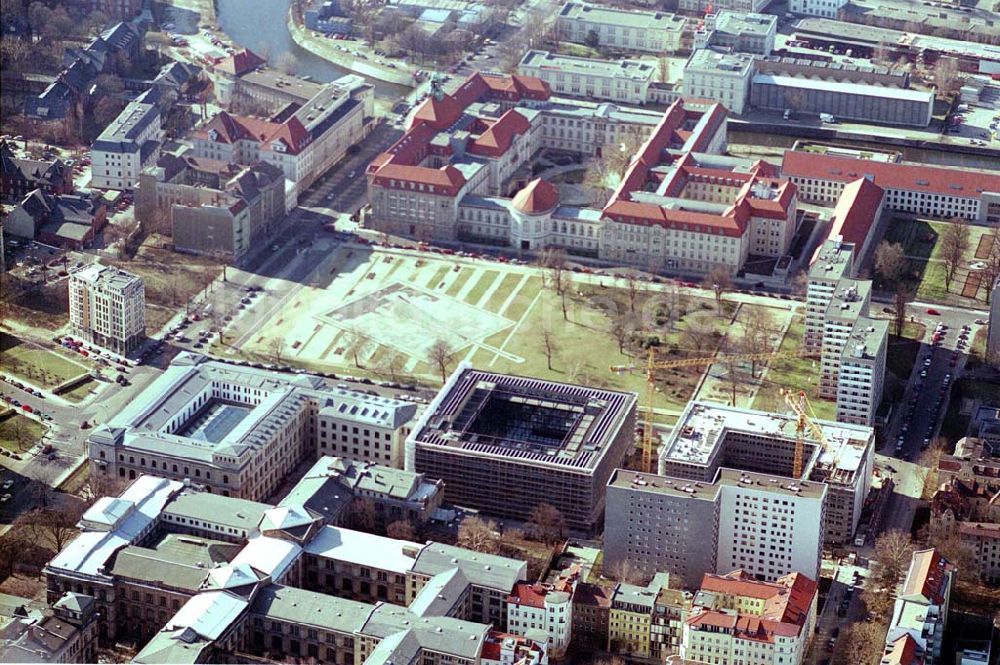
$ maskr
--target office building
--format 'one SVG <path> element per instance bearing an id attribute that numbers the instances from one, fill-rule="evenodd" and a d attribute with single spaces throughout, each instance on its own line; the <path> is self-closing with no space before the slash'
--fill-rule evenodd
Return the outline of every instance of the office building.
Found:
<path id="1" fill-rule="evenodd" d="M 60 608 L 64 594 L 92 601 L 92 633 L 104 645 L 134 640 L 140 647 L 135 663 L 224 662 L 231 659 L 313 658 L 333 663 L 374 663 L 401 662 L 477 664 L 490 661 L 485 643 L 507 638 L 471 617 L 495 616 L 499 627 L 507 611 L 506 599 L 526 573 L 525 562 L 433 543 L 410 543 L 322 524 L 323 518 L 301 505 L 272 506 L 198 491 L 189 483 L 141 475 L 118 497 L 103 497 L 85 513 L 79 525 L 82 531 L 45 566 L 48 599 Z M 509 645 L 511 652 L 541 654 L 520 637 Z"/>
<path id="2" fill-rule="evenodd" d="M 738 115 L 742 114 L 749 109 L 752 77 L 754 73 L 754 59 L 752 55 L 744 53 L 735 53 L 707 48 L 700 48 L 693 51 L 685 64 L 683 74 L 683 92 L 685 96 L 712 100 L 721 103 L 731 112 Z"/>
<path id="3" fill-rule="evenodd" d="M 886 641 L 887 650 L 902 637 L 909 636 L 924 654 L 924 664 L 929 665 L 946 662 L 942 657 L 942 649 L 949 611 L 950 597 L 955 581 L 956 569 L 934 548 L 914 552 L 902 589 L 896 599 Z"/>
<path id="4" fill-rule="evenodd" d="M 565 656 L 572 638 L 573 614 L 573 583 L 566 580 L 562 580 L 555 585 L 532 584 L 525 582 L 517 583 L 507 600 L 507 630 L 512 633 L 526 636 L 537 630 L 544 631 L 547 636 L 546 651 L 550 658 L 561 658 Z"/>
<path id="5" fill-rule="evenodd" d="M 701 49 L 713 47 L 723 50 L 766 56 L 773 52 L 777 27 L 777 17 L 769 14 L 745 13 L 724 10 L 714 14 L 707 14 L 694 33 L 693 49 Z"/>
<path id="6" fill-rule="evenodd" d="M 373 505 L 376 521 L 384 525 L 400 520 L 406 520 L 416 524 L 427 522 L 441 505 L 444 497 L 444 487 L 442 481 L 430 481 L 421 474 L 369 462 L 360 462 L 338 457 L 325 456 L 320 458 L 289 492 L 279 505 L 301 505 L 323 517 L 324 523 L 342 526 L 350 516 L 352 505 L 363 500 Z"/>
<path id="7" fill-rule="evenodd" d="M 645 587 L 623 582 L 617 583 L 612 592 L 608 628 L 608 651 L 625 653 L 638 658 L 649 658 L 652 653 L 652 636 L 653 618 L 657 599 L 661 591 L 668 587 L 669 577 L 666 573 L 657 573 Z"/>
<path id="8" fill-rule="evenodd" d="M 680 50 L 683 31 L 686 21 L 684 17 L 661 11 L 640 11 L 615 8 L 571 0 L 563 5 L 557 17 L 556 29 L 561 39 L 578 43 L 591 43 L 596 39 L 598 45 L 628 51 L 648 52 L 659 55 Z"/>
<path id="9" fill-rule="evenodd" d="M 808 16 L 819 17 L 834 19 L 838 17 L 841 9 L 847 4 L 847 0 L 792 0 L 789 4 L 789 11 L 795 14 L 800 14 Z"/>
<path id="10" fill-rule="evenodd" d="M 140 277 L 119 269 L 95 263 L 72 271 L 69 277 L 69 308 L 70 324 L 74 334 L 87 341 L 121 355 L 126 355 L 135 349 L 145 338 L 145 295 L 143 282 Z"/>
<path id="11" fill-rule="evenodd" d="M 518 65 L 518 72 L 523 75 L 537 78 L 547 83 L 553 94 L 604 100 L 620 103 L 641 105 L 650 101 L 650 87 L 658 75 L 656 62 L 626 59 L 614 61 L 554 54 L 547 51 L 528 50 Z"/>
<path id="12" fill-rule="evenodd" d="M 147 167 L 155 164 L 159 154 L 161 125 L 160 109 L 153 103 L 144 102 L 145 94 L 129 104 L 102 132 L 92 146 L 91 187 L 97 189 L 132 190 L 138 183 L 140 173 Z"/>
<path id="13" fill-rule="evenodd" d="M 195 158 L 185 154 L 163 154 L 154 167 L 147 168 L 140 176 L 136 199 L 136 216 L 142 222 L 162 222 L 171 235 L 175 251 L 220 257 L 239 265 L 253 249 L 258 248 L 283 228 L 285 217 L 285 181 L 283 172 L 274 165 L 259 161 L 250 166 L 241 166 L 228 162 Z"/>
<path id="14" fill-rule="evenodd" d="M 740 13 L 760 13 L 768 3 L 764 0 L 679 0 L 679 9 L 684 12 L 695 14 L 702 16 L 713 11 L 717 12 L 725 10 Z"/>
<path id="15" fill-rule="evenodd" d="M 617 469 L 608 485 L 604 567 L 612 571 L 619 567 L 647 575 L 664 570 L 682 579 L 687 587 L 696 585 L 704 573 L 741 568 L 771 580 L 793 571 L 817 574 L 823 543 L 848 543 L 858 525 L 872 476 L 874 431 L 867 427 L 818 420 L 824 441 L 818 441 L 813 433 L 805 433 L 802 476 L 793 477 L 794 452 L 797 437 L 795 417 L 703 403 L 690 403 L 661 447 L 658 476 Z M 774 550 L 759 547 L 760 542 L 773 543 Z"/>
<path id="16" fill-rule="evenodd" d="M 412 403 L 329 386 L 320 376 L 289 374 L 214 361 L 196 354 L 183 353 L 136 399 L 90 434 L 87 442 L 92 474 L 132 479 L 146 472 L 180 480 L 187 478 L 213 492 L 256 501 L 266 497 L 278 487 L 288 473 L 304 460 L 332 454 L 353 461 L 401 466 L 403 445 L 416 409 Z"/>
<path id="17" fill-rule="evenodd" d="M 937 166 L 931 166 L 865 159 L 862 152 L 854 156 L 838 152 L 817 153 L 789 149 L 784 155 L 781 169 L 782 175 L 798 185 L 804 202 L 833 205 L 847 185 L 861 178 L 866 178 L 885 191 L 885 209 L 918 216 L 946 219 L 960 217 L 976 222 L 994 225 L 1000 224 L 1000 176 L 994 172 Z"/>
<path id="18" fill-rule="evenodd" d="M 311 186 L 316 179 L 347 154 L 347 149 L 364 138 L 373 129 L 373 88 L 360 77 L 350 74 L 324 86 L 306 102 L 288 107 L 269 119 L 219 112 L 193 134 L 193 157 L 246 165 L 262 160 L 281 169 L 286 180 L 286 211 L 296 205 L 299 193 Z"/>
<path id="19" fill-rule="evenodd" d="M 841 352 L 837 385 L 836 421 L 868 426 L 874 426 L 875 416 L 882 399 L 889 332 L 889 321 L 861 316 L 855 323 L 847 341 Z"/>
<path id="20" fill-rule="evenodd" d="M 741 569 L 726 575 L 706 574 L 693 603 L 694 607 L 684 625 L 680 655 L 684 661 L 717 663 L 721 665 L 735 665 L 746 662 L 747 654 L 752 654 L 752 662 L 773 665 L 800 665 L 804 660 L 813 635 L 817 616 L 818 584 L 802 573 L 793 573 L 771 582 L 760 581 Z"/>
<path id="21" fill-rule="evenodd" d="M 1000 278 L 998 278 L 991 291 L 989 316 L 987 326 L 987 362 L 996 367 L 1000 367 Z"/>
<path id="22" fill-rule="evenodd" d="M 493 515 L 525 520 L 539 503 L 547 502 L 561 511 L 569 527 L 591 531 L 598 528 L 603 518 L 605 485 L 614 467 L 619 466 L 633 445 L 636 402 L 635 394 L 611 391 L 475 370 L 463 363 L 452 375 L 414 427 L 406 445 L 406 468 L 444 481 L 449 502 L 474 508 Z"/>

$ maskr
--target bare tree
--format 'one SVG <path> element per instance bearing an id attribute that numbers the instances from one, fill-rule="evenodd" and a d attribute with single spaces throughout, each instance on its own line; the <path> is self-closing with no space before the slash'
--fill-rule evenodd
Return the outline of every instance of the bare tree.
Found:
<path id="1" fill-rule="evenodd" d="M 437 366 L 441 376 L 442 383 L 446 382 L 448 369 L 454 357 L 454 351 L 448 342 L 443 339 L 437 339 L 428 351 L 428 358 L 433 365 Z"/>
<path id="2" fill-rule="evenodd" d="M 352 338 L 348 348 L 348 351 L 352 356 L 355 367 L 362 368 L 360 357 L 366 350 L 369 344 L 369 338 L 356 328 L 352 328 L 350 331 Z"/>
<path id="3" fill-rule="evenodd" d="M 636 275 L 631 272 L 627 272 L 624 276 L 626 284 L 626 290 L 628 297 L 630 311 L 634 313 L 635 311 L 635 302 L 637 297 L 639 281 Z"/>
<path id="4" fill-rule="evenodd" d="M 414 541 L 417 537 L 417 530 L 411 521 L 403 519 L 389 523 L 386 528 L 386 533 L 387 537 L 399 540 Z"/>
<path id="5" fill-rule="evenodd" d="M 683 346 L 699 355 L 704 355 L 715 350 L 717 343 L 717 334 L 711 316 L 706 312 L 698 312 L 686 318 L 687 324 L 681 334 L 681 341 Z"/>
<path id="6" fill-rule="evenodd" d="M 941 520 L 932 519 L 924 531 L 928 545 L 937 549 L 941 555 L 957 568 L 966 580 L 978 580 L 979 566 L 975 549 L 966 541 L 956 536 L 954 522 L 947 523 Z"/>
<path id="7" fill-rule="evenodd" d="M 378 528 L 378 519 L 375 507 L 374 501 L 367 497 L 355 497 L 352 501 L 350 505 L 347 518 L 347 522 L 352 529 L 369 533 L 374 533 Z"/>
<path id="8" fill-rule="evenodd" d="M 875 621 L 882 623 L 886 623 L 894 606 L 894 597 L 889 593 L 869 587 L 865 587 L 861 593 L 860 598 L 868 612 L 872 614 Z"/>
<path id="9" fill-rule="evenodd" d="M 876 585 L 885 589 L 888 593 L 892 593 L 910 564 L 913 550 L 912 542 L 908 534 L 900 530 L 891 530 L 882 534 L 876 539 L 873 560 L 872 580 Z"/>
<path id="10" fill-rule="evenodd" d="M 732 281 L 728 270 L 721 266 L 716 266 L 710 270 L 702 282 L 702 287 L 712 289 L 715 297 L 718 313 L 722 315 L 722 300 L 723 296 L 728 290 L 732 288 Z"/>
<path id="11" fill-rule="evenodd" d="M 62 550 L 65 545 L 78 532 L 76 525 L 82 514 L 83 510 L 69 504 L 59 507 L 37 508 L 27 512 L 18 517 L 17 523 L 32 535 L 32 539 L 35 543 L 58 552 Z"/>
<path id="12" fill-rule="evenodd" d="M 566 297 L 570 282 L 566 272 L 566 258 L 564 249 L 551 248 L 544 251 L 542 257 L 542 264 L 546 271 L 546 278 L 548 286 L 554 291 L 559 298 L 564 320 L 568 320 Z"/>
<path id="13" fill-rule="evenodd" d="M 903 246 L 899 243 L 894 243 L 884 240 L 876 247 L 874 259 L 874 268 L 877 275 L 886 282 L 896 284 L 905 274 L 908 264 Z"/>
<path id="14" fill-rule="evenodd" d="M 457 540 L 457 544 L 461 547 L 484 553 L 495 554 L 500 551 L 500 542 L 495 521 L 471 515 L 464 518 L 459 526 Z"/>
<path id="15" fill-rule="evenodd" d="M 938 437 L 924 450 L 923 450 L 917 460 L 917 464 L 918 470 L 922 477 L 923 484 L 922 497 L 929 501 L 938 487 L 938 467 L 941 457 L 944 453 L 947 445 L 947 440 L 942 437 Z"/>
<path id="16" fill-rule="evenodd" d="M 942 96 L 952 95 L 957 91 L 962 78 L 958 63 L 955 58 L 947 56 L 942 56 L 935 62 L 934 71 L 935 82 Z"/>
<path id="17" fill-rule="evenodd" d="M 742 352 L 742 346 L 737 342 L 729 341 L 726 346 L 725 352 L 719 360 L 726 372 L 726 377 L 731 389 L 731 404 L 735 408 L 739 389 L 747 384 L 749 378 L 744 368 L 743 363 L 739 356 Z"/>
<path id="18" fill-rule="evenodd" d="M 284 341 L 280 336 L 269 337 L 266 343 L 267 352 L 274 361 L 275 364 L 281 364 L 283 359 Z"/>
<path id="19" fill-rule="evenodd" d="M 91 473 L 88 478 L 87 486 L 82 494 L 82 498 L 87 506 L 91 505 L 99 499 L 103 497 L 114 497 L 120 495 L 129 482 L 124 479 L 109 473 L 103 474 L 97 474 Z"/>
<path id="20" fill-rule="evenodd" d="M 838 641 L 839 648 L 834 652 L 834 664 L 839 665 L 873 665 L 879 661 L 883 655 L 886 633 L 886 627 L 882 624 L 875 622 L 859 622 L 851 625 L 843 631 Z"/>
<path id="21" fill-rule="evenodd" d="M 985 293 L 985 301 L 989 305 L 992 292 L 992 287 L 1000 277 L 1000 238 L 1000 234 L 995 233 L 991 237 L 990 249 L 984 261 L 984 266 L 982 270 L 982 283 L 986 284 Z"/>
<path id="22" fill-rule="evenodd" d="M 745 319 L 743 333 L 739 346 L 742 353 L 753 354 L 764 354 L 772 351 L 772 342 L 771 337 L 776 328 L 773 317 L 768 309 L 755 309 L 751 312 L 745 309 L 749 314 Z M 759 360 L 751 358 L 751 378 L 756 377 Z"/>
<path id="23" fill-rule="evenodd" d="M 941 257 L 945 267 L 945 289 L 950 291 L 951 283 L 955 276 L 958 269 L 962 264 L 970 246 L 970 231 L 967 220 L 963 218 L 954 218 L 945 228 L 940 239 Z"/>
<path id="24" fill-rule="evenodd" d="M 557 351 L 555 335 L 547 324 L 543 324 L 539 334 L 547 360 L 547 367 L 549 371 L 553 371 L 552 360 Z"/>
<path id="25" fill-rule="evenodd" d="M 530 514 L 527 526 L 532 538 L 550 545 L 560 541 L 566 532 L 566 522 L 561 512 L 551 504 L 543 502 L 535 506 Z"/>
<path id="26" fill-rule="evenodd" d="M 904 331 L 907 316 L 906 311 L 908 303 L 912 301 L 913 293 L 904 286 L 900 285 L 896 290 L 893 296 L 893 323 L 894 333 L 897 337 L 901 337 Z"/>
<path id="27" fill-rule="evenodd" d="M 628 343 L 635 328 L 635 318 L 629 311 L 616 311 L 611 313 L 609 320 L 610 327 L 609 331 L 618 344 L 619 353 L 626 354 Z"/>

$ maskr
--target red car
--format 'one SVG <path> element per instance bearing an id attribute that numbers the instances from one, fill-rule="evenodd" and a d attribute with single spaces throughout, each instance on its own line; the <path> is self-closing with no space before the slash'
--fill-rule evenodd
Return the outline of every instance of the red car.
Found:
<path id="1" fill-rule="evenodd" d="M 25 412 L 32 413 L 33 409 L 30 405 L 26 404 L 22 404 L 22 408 Z"/>
<path id="2" fill-rule="evenodd" d="M 931 308 L 930 308 L 926 310 L 927 315 L 940 316 L 940 312 L 938 310 Z"/>

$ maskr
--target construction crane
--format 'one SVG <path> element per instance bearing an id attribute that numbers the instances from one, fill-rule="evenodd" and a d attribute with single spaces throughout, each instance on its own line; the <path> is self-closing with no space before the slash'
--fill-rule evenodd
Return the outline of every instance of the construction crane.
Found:
<path id="1" fill-rule="evenodd" d="M 796 441 L 793 460 L 793 478 L 800 479 L 803 472 L 804 459 L 804 439 L 805 431 L 808 427 L 816 438 L 824 447 L 828 447 L 826 439 L 822 430 L 815 422 L 807 409 L 812 413 L 812 408 L 804 391 L 799 391 L 796 396 L 791 390 L 782 388 L 779 392 L 783 396 L 786 403 L 796 416 L 797 420 L 796 431 Z"/>
<path id="2" fill-rule="evenodd" d="M 642 455 L 642 470 L 647 473 L 652 473 L 653 443 L 653 403 L 655 392 L 656 373 L 658 370 L 682 367 L 711 365 L 716 363 L 734 360 L 753 361 L 768 360 L 778 357 L 798 357 L 819 355 L 819 351 L 803 349 L 789 352 L 774 352 L 720 355 L 709 357 L 687 358 L 664 360 L 657 360 L 655 349 L 649 348 L 645 368 L 646 380 L 645 403 L 645 418 L 643 428 Z M 609 369 L 616 374 L 639 369 L 635 366 L 613 365 Z"/>

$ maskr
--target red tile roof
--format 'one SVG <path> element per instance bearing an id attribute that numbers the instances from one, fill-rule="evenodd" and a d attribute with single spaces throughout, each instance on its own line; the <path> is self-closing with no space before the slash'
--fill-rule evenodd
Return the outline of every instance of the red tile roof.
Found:
<path id="1" fill-rule="evenodd" d="M 878 186 L 885 190 L 895 189 L 974 198 L 979 198 L 983 191 L 1000 192 L 1000 174 L 954 168 L 877 162 L 835 155 L 811 153 L 789 150 L 784 153 L 782 172 L 785 177 L 802 177 L 841 182 L 849 182 L 871 175 Z"/>
<path id="2" fill-rule="evenodd" d="M 469 153 L 490 157 L 500 157 L 510 148 L 516 135 L 522 135 L 530 131 L 531 126 L 529 121 L 522 115 L 512 108 L 490 125 L 467 148 Z"/>
<path id="3" fill-rule="evenodd" d="M 222 60 L 217 66 L 217 69 L 235 76 L 241 76 L 246 73 L 254 70 L 266 64 L 265 60 L 248 49 L 243 49 Z"/>
<path id="4" fill-rule="evenodd" d="M 910 566 L 901 596 L 919 596 L 934 604 L 940 604 L 944 602 L 943 594 L 945 581 L 947 577 L 946 573 L 951 569 L 951 565 L 944 559 L 935 548 L 913 552 Z"/>
<path id="5" fill-rule="evenodd" d="M 559 192 L 557 188 L 547 181 L 537 178 L 516 194 L 512 203 L 515 208 L 526 214 L 534 214 L 547 212 L 555 208 L 559 202 Z"/>
<path id="6" fill-rule="evenodd" d="M 811 610 L 817 591 L 817 582 L 800 573 L 794 573 L 784 576 L 773 582 L 759 581 L 741 569 L 725 575 L 705 574 L 702 581 L 701 590 L 737 597 L 753 598 L 765 601 L 761 617 L 777 622 L 802 626 Z"/>
<path id="7" fill-rule="evenodd" d="M 401 184 L 408 183 L 432 185 L 441 189 L 426 193 L 447 196 L 454 196 L 465 182 L 464 176 L 454 166 L 448 165 L 439 169 L 425 167 L 400 165 L 389 163 L 379 168 L 375 174 L 375 182 L 383 186 L 391 186 L 389 180 L 395 180 Z"/>
<path id="8" fill-rule="evenodd" d="M 524 582 L 518 582 L 515 586 L 508 598 L 508 604 L 523 605 L 543 609 L 545 605 L 545 598 L 550 590 L 541 584 L 531 584 Z"/>
<path id="9" fill-rule="evenodd" d="M 881 661 L 881 665 L 922 665 L 924 659 L 918 656 L 920 646 L 909 633 L 905 633 L 895 640 Z"/>
<path id="10" fill-rule="evenodd" d="M 853 243 L 859 248 L 863 246 L 875 223 L 884 198 L 885 190 L 866 178 L 860 178 L 845 186 L 834 210 L 833 218 L 828 237 L 841 236 L 843 241 Z"/>
<path id="11" fill-rule="evenodd" d="M 704 610 L 694 614 L 688 619 L 688 625 L 694 627 L 709 626 L 721 628 L 735 629 L 738 619 L 736 615 L 714 610 Z"/>

